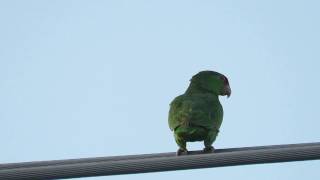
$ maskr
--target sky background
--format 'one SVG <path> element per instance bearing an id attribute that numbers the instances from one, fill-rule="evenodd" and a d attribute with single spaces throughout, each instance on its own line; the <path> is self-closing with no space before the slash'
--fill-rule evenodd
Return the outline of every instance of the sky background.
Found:
<path id="1" fill-rule="evenodd" d="M 224 121 L 218 138 L 214 145 L 219 148 L 310 142 L 320 141 L 319 122 L 320 117 L 319 104 L 320 99 L 319 66 L 320 19 L 319 1 L 278 1 L 274 0 L 262 1 L 173 1 L 165 0 L 157 1 L 141 0 L 85 1 L 17 1 L 0 1 L 0 154 L 0 163 L 135 154 L 167 152 L 176 151 L 177 147 L 167 123 L 169 104 L 172 99 L 186 90 L 191 76 L 202 70 L 214 70 L 225 74 L 229 79 L 233 94 L 229 99 L 220 97 L 225 112 Z M 230 167 L 106 177 L 82 178 L 87 180 L 164 179 L 224 179 L 269 180 L 287 179 L 298 180 L 319 177 L 320 160 L 288 163 Z M 191 143 L 188 148 L 192 150 L 202 149 L 202 143 Z"/>

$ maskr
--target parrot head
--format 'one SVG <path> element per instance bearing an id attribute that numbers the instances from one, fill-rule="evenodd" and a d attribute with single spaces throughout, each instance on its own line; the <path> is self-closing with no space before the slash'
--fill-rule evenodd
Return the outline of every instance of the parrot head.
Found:
<path id="1" fill-rule="evenodd" d="M 230 97 L 231 93 L 231 89 L 229 83 L 228 78 L 222 74 L 214 71 L 201 71 L 192 77 L 190 85 L 195 86 L 205 91 L 213 93 L 217 95 L 220 95 Z"/>

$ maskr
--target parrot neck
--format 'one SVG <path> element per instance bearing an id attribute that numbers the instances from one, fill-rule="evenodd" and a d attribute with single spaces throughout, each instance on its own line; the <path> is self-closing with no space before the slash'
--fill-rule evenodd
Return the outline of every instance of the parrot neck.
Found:
<path id="1" fill-rule="evenodd" d="M 213 92 L 206 89 L 202 88 L 199 86 L 193 83 L 191 83 L 185 93 L 185 94 L 189 95 L 198 94 L 203 94 L 208 93 L 218 99 L 218 95 Z"/>

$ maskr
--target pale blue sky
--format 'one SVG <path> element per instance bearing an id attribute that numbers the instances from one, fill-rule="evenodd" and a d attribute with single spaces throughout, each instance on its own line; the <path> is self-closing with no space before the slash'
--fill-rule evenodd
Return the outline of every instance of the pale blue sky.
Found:
<path id="1" fill-rule="evenodd" d="M 176 151 L 177 147 L 167 124 L 167 117 L 170 101 L 176 96 L 184 92 L 192 75 L 202 70 L 215 70 L 229 77 L 233 95 L 228 99 L 220 98 L 226 112 L 220 135 L 215 144 L 215 148 L 221 148 L 320 141 L 319 124 L 320 117 L 319 104 L 320 99 L 319 68 L 320 16 L 319 1 L 189 1 L 117 1 L 0 1 L 0 135 L 1 149 L 0 163 L 131 154 L 151 153 Z M 207 169 L 94 178 L 82 178 L 90 180 L 97 179 L 178 179 L 228 179 L 265 180 L 290 179 L 294 180 L 307 179 L 314 179 L 319 176 L 320 161 L 301 162 Z M 194 143 L 188 146 L 192 149 L 202 149 L 202 143 Z"/>

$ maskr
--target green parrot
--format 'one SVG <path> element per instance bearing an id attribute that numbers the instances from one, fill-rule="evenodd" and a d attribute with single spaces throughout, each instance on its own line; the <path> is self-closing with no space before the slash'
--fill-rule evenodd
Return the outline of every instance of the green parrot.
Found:
<path id="1" fill-rule="evenodd" d="M 220 95 L 229 97 L 231 94 L 231 89 L 227 77 L 217 72 L 211 71 L 201 71 L 192 77 L 190 84 L 185 93 L 175 98 L 170 104 L 169 116 L 168 120 L 170 129 L 174 132 L 174 137 L 179 148 L 176 155 L 187 154 L 188 152 L 186 146 L 186 142 L 204 141 L 204 152 L 213 152 L 214 150 L 212 145 L 218 135 L 220 126 L 221 126 L 223 118 L 223 109 L 218 97 Z"/>

